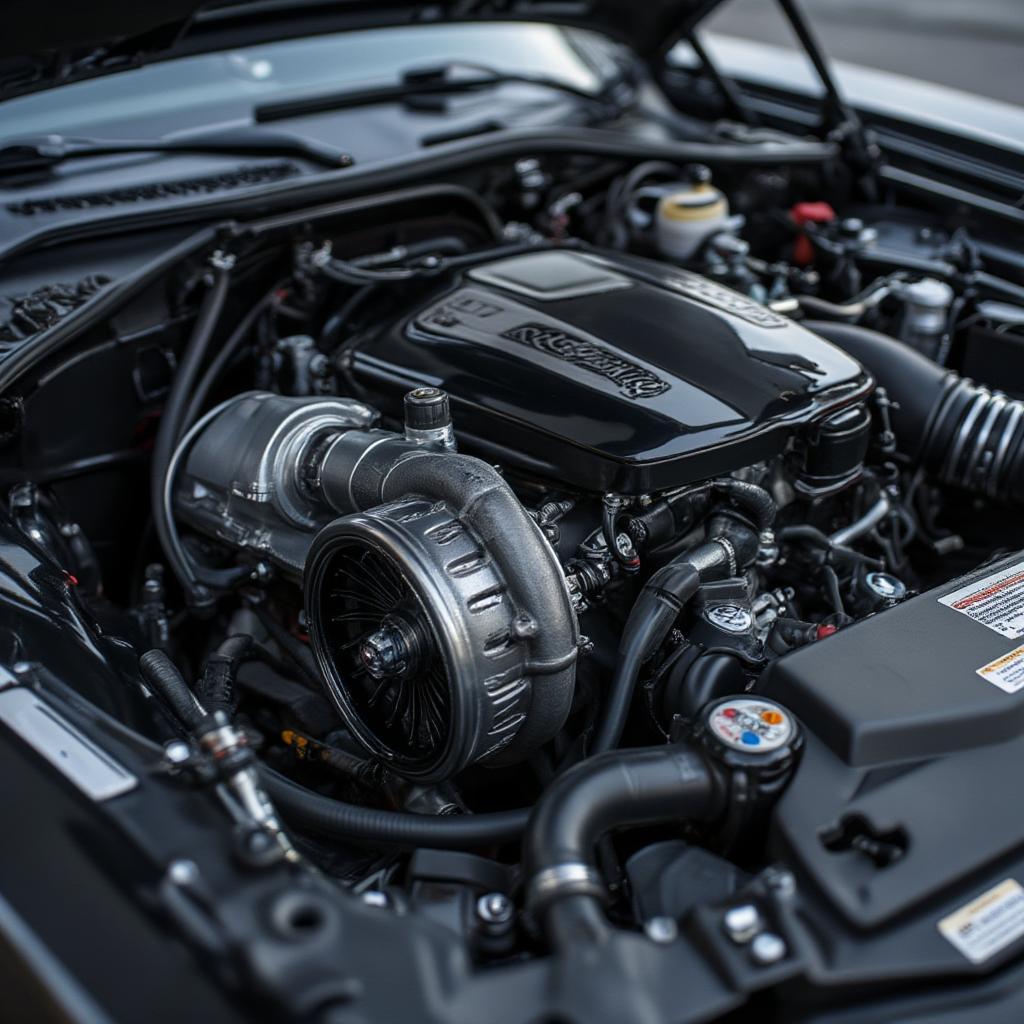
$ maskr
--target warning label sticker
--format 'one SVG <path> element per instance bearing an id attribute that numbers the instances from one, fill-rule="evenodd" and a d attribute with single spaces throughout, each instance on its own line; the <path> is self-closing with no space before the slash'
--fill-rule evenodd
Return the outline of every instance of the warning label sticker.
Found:
<path id="1" fill-rule="evenodd" d="M 960 612 L 1006 637 L 1012 639 L 1024 637 L 1024 563 L 1018 563 L 983 578 L 938 599 L 940 603 Z"/>
<path id="2" fill-rule="evenodd" d="M 1015 693 L 1024 688 L 1024 644 L 1003 656 L 976 670 L 978 675 L 1008 693 Z"/>
<path id="3" fill-rule="evenodd" d="M 980 964 L 1024 935 L 1024 889 L 1015 879 L 1007 879 L 939 922 L 938 931 L 972 963 Z"/>

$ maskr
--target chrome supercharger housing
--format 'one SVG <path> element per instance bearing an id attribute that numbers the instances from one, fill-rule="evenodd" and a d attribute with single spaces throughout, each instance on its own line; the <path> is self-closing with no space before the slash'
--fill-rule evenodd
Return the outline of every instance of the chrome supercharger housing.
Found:
<path id="1" fill-rule="evenodd" d="M 474 762 L 516 763 L 553 738 L 565 723 L 572 699 L 579 632 L 564 573 L 547 539 L 501 475 L 484 461 L 375 427 L 373 410 L 347 399 L 307 399 L 252 392 L 225 403 L 185 439 L 174 461 L 182 466 L 177 480 L 176 509 L 182 520 L 291 582 L 302 582 L 309 634 L 327 691 L 355 739 L 378 760 L 407 778 L 425 781 L 448 779 Z"/>

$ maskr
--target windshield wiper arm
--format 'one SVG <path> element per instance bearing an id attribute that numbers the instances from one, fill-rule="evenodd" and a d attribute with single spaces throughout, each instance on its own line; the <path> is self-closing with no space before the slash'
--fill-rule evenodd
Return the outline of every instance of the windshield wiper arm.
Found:
<path id="1" fill-rule="evenodd" d="M 306 138 L 261 130 L 236 130 L 216 135 L 196 135 L 187 137 L 151 140 L 78 138 L 53 135 L 25 138 L 0 144 L 0 175 L 15 175 L 44 171 L 68 160 L 125 154 L 160 153 L 200 154 L 257 157 L 292 156 L 335 169 L 351 166 L 353 161 L 349 154 Z"/>
<path id="2" fill-rule="evenodd" d="M 503 71 L 484 65 L 467 62 L 450 62 L 442 65 L 406 70 L 396 82 L 375 86 L 357 87 L 267 103 L 256 107 L 252 115 L 258 124 L 350 108 L 414 100 L 424 97 L 476 92 L 507 84 L 529 84 L 564 93 L 593 105 L 598 104 L 605 108 L 616 106 L 606 90 L 596 93 L 549 76 Z M 452 72 L 461 70 L 469 72 L 460 77 L 453 77 Z"/>

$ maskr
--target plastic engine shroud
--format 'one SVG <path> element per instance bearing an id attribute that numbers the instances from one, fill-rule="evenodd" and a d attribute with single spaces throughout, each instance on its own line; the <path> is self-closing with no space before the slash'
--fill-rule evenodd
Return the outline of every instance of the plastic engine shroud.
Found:
<path id="1" fill-rule="evenodd" d="M 870 392 L 872 381 L 858 363 L 820 337 L 732 290 L 684 270 L 636 258 L 567 251 L 541 251 L 478 265 L 421 306 L 355 343 L 351 372 L 377 405 L 398 417 L 403 392 L 426 383 L 449 391 L 460 436 L 468 437 L 488 456 L 524 470 L 585 488 L 641 493 L 726 473 L 782 452 L 793 435 Z"/>

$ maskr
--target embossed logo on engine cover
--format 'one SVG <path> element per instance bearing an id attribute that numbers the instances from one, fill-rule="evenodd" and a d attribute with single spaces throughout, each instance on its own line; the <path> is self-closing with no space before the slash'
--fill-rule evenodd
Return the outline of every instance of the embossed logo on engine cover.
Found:
<path id="1" fill-rule="evenodd" d="M 535 349 L 601 376 L 614 383 L 623 395 L 633 400 L 658 396 L 669 390 L 671 385 L 649 370 L 618 355 L 605 347 L 572 335 L 560 329 L 536 323 L 525 323 L 507 329 L 501 333 L 501 337 Z"/>
<path id="2" fill-rule="evenodd" d="M 742 294 L 699 275 L 679 271 L 670 280 L 671 286 L 686 296 L 743 319 L 762 328 L 780 328 L 790 326 L 792 322 Z"/>

